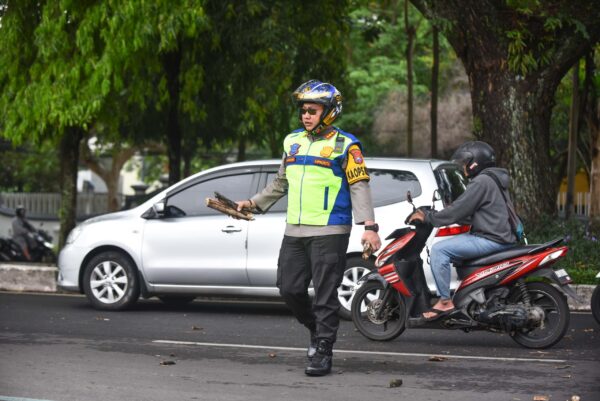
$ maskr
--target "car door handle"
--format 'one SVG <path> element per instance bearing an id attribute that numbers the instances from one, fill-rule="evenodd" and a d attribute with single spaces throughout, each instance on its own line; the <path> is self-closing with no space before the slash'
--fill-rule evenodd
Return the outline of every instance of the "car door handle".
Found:
<path id="1" fill-rule="evenodd" d="M 241 232 L 242 230 L 243 229 L 232 226 L 228 226 L 224 228 L 220 231 L 227 233 L 237 232 Z"/>

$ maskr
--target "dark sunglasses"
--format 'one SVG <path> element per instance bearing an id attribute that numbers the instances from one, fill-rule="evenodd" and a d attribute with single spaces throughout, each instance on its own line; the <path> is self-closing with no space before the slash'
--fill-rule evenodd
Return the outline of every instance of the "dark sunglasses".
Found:
<path id="1" fill-rule="evenodd" d="M 312 116 L 316 115 L 318 110 L 317 109 L 309 108 L 306 109 L 301 107 L 299 111 L 301 115 L 304 115 L 306 113 L 307 113 Z"/>

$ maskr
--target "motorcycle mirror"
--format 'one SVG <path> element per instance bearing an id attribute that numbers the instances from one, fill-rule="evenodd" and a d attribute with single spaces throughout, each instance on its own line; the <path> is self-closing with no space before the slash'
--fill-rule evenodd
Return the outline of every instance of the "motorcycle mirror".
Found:
<path id="1" fill-rule="evenodd" d="M 440 191 L 437 189 L 435 189 L 433 193 L 432 202 L 432 209 L 435 210 L 435 203 L 436 201 L 440 201 L 442 199 Z"/>
<path id="2" fill-rule="evenodd" d="M 406 195 L 408 203 L 412 205 L 413 207 L 413 211 L 417 209 L 416 208 L 413 202 L 412 196 L 410 190 L 409 192 L 408 190 Z"/>

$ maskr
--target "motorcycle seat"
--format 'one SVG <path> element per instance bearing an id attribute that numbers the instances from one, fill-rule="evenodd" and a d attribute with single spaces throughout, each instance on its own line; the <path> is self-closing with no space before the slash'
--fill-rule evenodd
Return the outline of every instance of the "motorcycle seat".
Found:
<path id="1" fill-rule="evenodd" d="M 478 268 L 498 262 L 518 257 L 530 253 L 530 251 L 539 247 L 539 245 L 521 245 L 523 246 L 518 246 L 499 252 L 473 259 L 463 261 L 455 264 L 456 267 L 465 270 L 469 268 Z"/>

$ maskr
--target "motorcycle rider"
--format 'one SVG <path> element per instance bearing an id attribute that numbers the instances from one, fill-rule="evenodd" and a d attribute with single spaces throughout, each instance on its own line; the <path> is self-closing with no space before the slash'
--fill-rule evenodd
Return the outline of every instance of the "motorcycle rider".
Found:
<path id="1" fill-rule="evenodd" d="M 452 204 L 440 211 L 426 211 L 418 210 L 408 219 L 422 221 L 437 227 L 458 223 L 471 225 L 470 232 L 433 244 L 430 256 L 431 267 L 440 298 L 432 308 L 421 317 L 426 321 L 434 321 L 453 312 L 455 307 L 450 296 L 451 262 L 472 259 L 507 249 L 516 245 L 517 237 L 509 221 L 509 208 L 514 211 L 509 192 L 510 177 L 506 169 L 496 167 L 495 152 L 489 144 L 479 141 L 470 141 L 460 146 L 453 155 L 451 160 L 461 166 L 465 174 L 470 180 L 463 194 L 456 199 Z M 496 177 L 497 181 L 492 176 Z"/>
<path id="2" fill-rule="evenodd" d="M 337 289 L 341 283 L 352 222 L 352 213 L 356 224 L 364 224 L 363 243 L 369 242 L 374 252 L 380 247 L 381 243 L 375 221 L 369 185 L 369 176 L 366 169 L 360 143 L 357 138 L 331 125 L 342 111 L 342 98 L 340 93 L 332 84 L 311 80 L 301 85 L 292 93 L 303 128 L 294 131 L 285 138 L 283 159 L 276 177 L 262 192 L 245 201 L 238 201 L 238 211 L 245 207 L 266 211 L 281 197 L 288 194 L 287 223 L 278 261 L 277 285 L 283 298 L 296 317 L 310 332 L 310 344 L 307 354 L 310 361 L 305 370 L 306 375 L 321 376 L 330 373 L 332 365 L 332 350 L 339 326 Z M 316 295 L 311 303 L 308 293 L 308 288 L 312 279 Z"/>
<path id="3" fill-rule="evenodd" d="M 30 246 L 29 233 L 34 233 L 37 231 L 26 218 L 26 208 L 20 205 L 15 209 L 15 217 L 12 221 L 12 238 L 20 247 L 26 260 L 31 260 L 31 256 L 29 250 Z"/>

